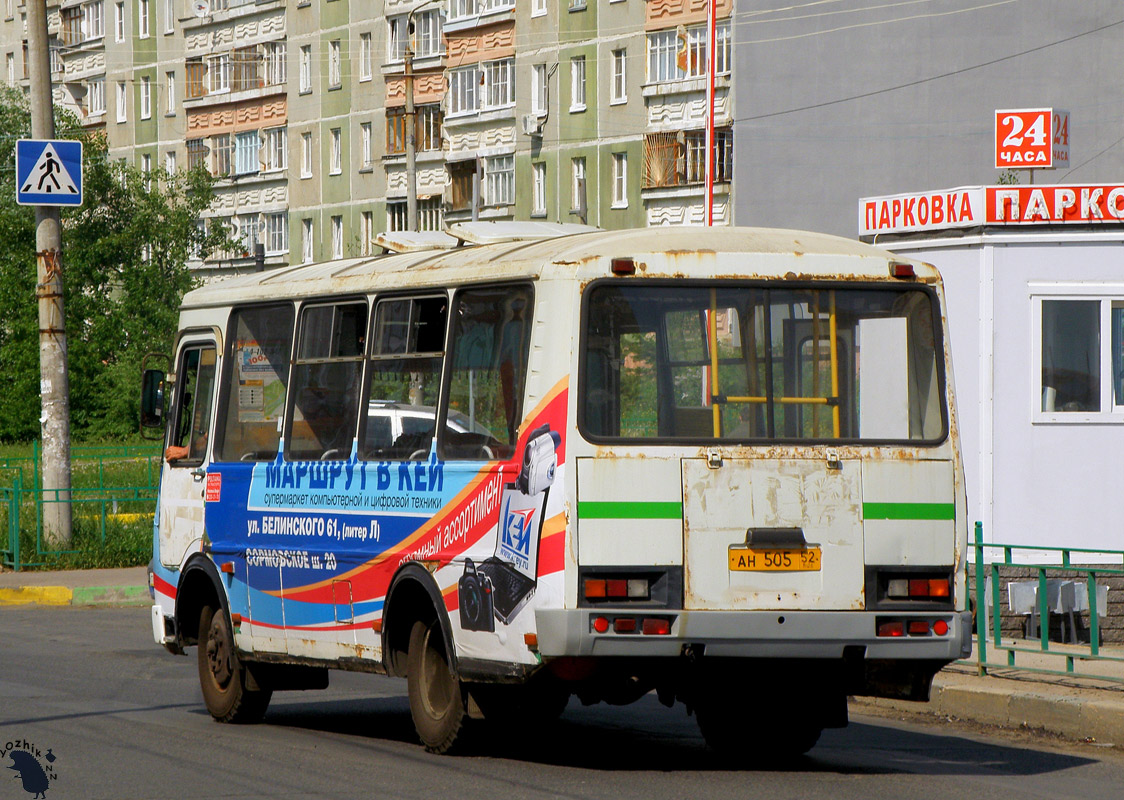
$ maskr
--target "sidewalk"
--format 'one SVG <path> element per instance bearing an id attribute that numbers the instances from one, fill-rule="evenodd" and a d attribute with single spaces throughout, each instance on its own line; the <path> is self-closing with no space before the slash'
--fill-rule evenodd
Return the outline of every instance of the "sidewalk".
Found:
<path id="1" fill-rule="evenodd" d="M 0 572 L 0 606 L 32 604 L 57 606 L 64 605 L 87 606 L 146 606 L 151 604 L 147 581 L 147 571 L 145 567 L 96 570 Z"/>
<path id="2" fill-rule="evenodd" d="M 1068 739 L 1124 747 L 1124 683 L 1069 675 L 1054 675 L 1002 668 L 989 668 L 987 676 L 980 676 L 974 663 L 960 661 L 942 670 L 935 678 L 929 704 L 856 697 L 850 703 L 857 714 L 866 709 L 957 718 L 981 724 L 1013 728 L 1039 729 Z M 0 572 L 0 605 L 146 606 L 150 604 L 145 567 L 123 569 L 47 572 Z M 1087 672 L 1124 679 L 1124 662 L 1087 662 L 1078 668 Z M 1018 653 L 1019 663 L 1029 668 L 1058 667 L 1058 660 L 1034 653 Z M 1124 649 L 1102 647 L 1102 654 L 1124 657 Z M 1065 652 L 1064 646 L 1051 644 L 1051 651 Z M 1004 658 L 989 648 L 992 659 Z"/>

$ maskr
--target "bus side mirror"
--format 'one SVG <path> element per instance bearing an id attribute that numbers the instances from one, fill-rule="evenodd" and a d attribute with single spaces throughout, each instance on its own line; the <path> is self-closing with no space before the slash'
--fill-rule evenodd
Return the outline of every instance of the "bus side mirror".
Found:
<path id="1" fill-rule="evenodd" d="M 143 371 L 141 393 L 140 416 L 141 431 L 144 435 L 144 429 L 163 428 L 165 421 L 165 386 L 166 376 L 163 371 L 155 369 L 147 369 Z"/>

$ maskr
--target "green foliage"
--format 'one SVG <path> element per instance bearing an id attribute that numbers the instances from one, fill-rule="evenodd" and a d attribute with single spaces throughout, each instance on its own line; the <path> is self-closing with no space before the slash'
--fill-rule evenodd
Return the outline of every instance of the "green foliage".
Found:
<path id="1" fill-rule="evenodd" d="M 57 138 L 81 139 L 84 147 L 84 206 L 62 211 L 63 266 L 72 430 L 76 437 L 121 438 L 136 432 L 141 360 L 147 352 L 168 352 L 172 346 L 180 300 L 195 281 L 185 265 L 192 252 L 208 253 L 230 244 L 224 232 L 203 233 L 196 222 L 214 199 L 212 178 L 202 169 L 168 175 L 160 169 L 145 177 L 138 168 L 110 159 L 104 136 L 83 130 L 72 115 L 59 112 L 56 122 Z M 25 440 L 39 435 L 39 360 L 35 262 L 35 209 L 15 205 L 14 169 L 0 172 L 0 235 L 6 244 L 0 253 L 0 371 L 6 383 L 0 395 L 0 442 Z M 30 114 L 22 92 L 5 86 L 0 89 L 0 164 L 14 164 L 14 141 L 30 136 Z"/>

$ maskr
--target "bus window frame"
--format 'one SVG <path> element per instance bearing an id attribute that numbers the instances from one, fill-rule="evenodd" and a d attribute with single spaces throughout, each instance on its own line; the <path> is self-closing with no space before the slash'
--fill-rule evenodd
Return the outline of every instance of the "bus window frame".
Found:
<path id="1" fill-rule="evenodd" d="M 577 340 L 578 353 L 576 426 L 579 434 L 585 441 L 595 444 L 654 446 L 682 445 L 803 447 L 807 446 L 916 447 L 939 447 L 951 438 L 948 380 L 944 334 L 942 321 L 945 310 L 934 287 L 925 283 L 827 279 L 817 281 L 755 278 L 740 279 L 722 278 L 713 279 L 701 278 L 600 278 L 589 282 L 582 289 Z M 907 439 L 817 438 L 773 438 L 761 437 L 718 439 L 714 437 L 682 436 L 659 436 L 643 438 L 599 435 L 589 432 L 586 417 L 587 375 L 588 358 L 587 335 L 589 328 L 590 298 L 597 289 L 606 286 L 638 287 L 673 286 L 689 288 L 730 288 L 801 290 L 819 290 L 832 289 L 891 292 L 899 294 L 909 291 L 922 291 L 929 297 L 930 301 L 941 418 L 941 431 L 937 437 L 930 439 Z"/>
<path id="2" fill-rule="evenodd" d="M 371 296 L 348 294 L 336 296 L 332 295 L 305 299 L 298 302 L 295 312 L 292 344 L 290 354 L 289 371 L 281 441 L 283 460 L 290 463 L 317 461 L 344 461 L 351 457 L 351 448 L 338 457 L 324 458 L 323 454 L 317 459 L 294 458 L 291 453 L 294 410 L 295 403 L 293 381 L 296 370 L 299 365 L 322 363 L 350 363 L 357 360 L 360 364 L 358 379 L 360 383 L 358 397 L 361 399 L 366 378 L 368 354 L 370 350 L 370 322 L 373 304 Z M 326 306 L 343 306 L 361 304 L 366 308 L 367 322 L 363 327 L 366 340 L 359 356 L 302 359 L 298 357 L 302 343 L 302 324 L 307 309 Z M 361 402 L 357 400 L 356 417 L 351 426 L 351 443 L 354 445 L 360 414 Z"/>
<path id="3" fill-rule="evenodd" d="M 208 457 L 213 451 L 214 428 L 216 413 L 216 396 L 221 391 L 222 369 L 224 365 L 219 363 L 222 341 L 220 333 L 216 330 L 204 328 L 196 328 L 183 331 L 176 346 L 175 377 L 164 442 L 165 452 L 174 445 L 180 423 L 181 404 L 186 377 L 184 367 L 184 356 L 191 349 L 214 349 L 216 359 L 214 383 L 210 396 L 211 409 L 206 428 L 202 433 L 208 438 L 201 457 L 165 458 L 166 465 L 176 468 L 196 468 L 208 462 Z M 194 404 L 191 412 L 193 417 L 195 413 Z M 188 452 L 192 449 L 189 443 Z M 193 405 L 197 399 L 193 397 Z"/>
<path id="4" fill-rule="evenodd" d="M 288 405 L 288 388 L 291 375 L 296 336 L 296 330 L 299 310 L 295 301 L 282 301 L 254 302 L 230 306 L 225 326 L 227 337 L 220 380 L 218 403 L 212 434 L 212 461 L 227 464 L 240 462 L 241 460 L 218 459 L 218 455 L 225 448 L 226 415 L 233 382 L 234 358 L 234 350 L 237 339 L 236 333 L 233 329 L 237 314 L 244 311 L 278 309 L 288 308 L 293 313 L 293 321 L 290 327 L 290 345 L 287 363 L 285 413 Z M 243 463 L 261 463 L 274 460 L 276 456 L 276 451 L 269 458 L 256 459 Z M 284 429 L 282 429 L 279 444 L 284 444 Z M 220 416 L 224 424 L 219 426 Z M 286 422 L 283 417 L 282 426 Z"/>
<path id="5" fill-rule="evenodd" d="M 518 443 L 526 412 L 527 377 L 530 369 L 531 340 L 534 336 L 537 307 L 536 278 L 522 278 L 458 285 L 452 292 L 446 336 L 446 351 L 445 364 L 449 366 L 444 370 L 437 424 L 437 455 L 440 460 L 454 462 L 471 462 L 475 461 L 510 462 L 518 452 Z M 518 398 L 518 419 L 516 423 L 514 441 L 509 445 L 513 450 L 513 455 L 503 458 L 497 456 L 489 459 L 484 459 L 449 454 L 446 448 L 446 421 L 453 374 L 451 360 L 453 344 L 452 340 L 457 303 L 463 293 L 479 290 L 513 288 L 522 287 L 528 291 L 530 303 L 528 325 L 528 333 L 521 356 L 523 367 L 523 386 Z"/>

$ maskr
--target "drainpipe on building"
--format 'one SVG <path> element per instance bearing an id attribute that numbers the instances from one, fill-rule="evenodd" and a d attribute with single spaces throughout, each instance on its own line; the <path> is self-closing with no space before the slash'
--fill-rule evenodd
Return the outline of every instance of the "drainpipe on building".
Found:
<path id="1" fill-rule="evenodd" d="M 715 153 L 715 109 L 716 41 L 716 0 L 708 0 L 707 7 L 708 48 L 707 67 L 707 87 L 706 146 L 705 170 L 706 180 L 705 203 L 705 225 L 713 226 L 713 208 Z"/>

